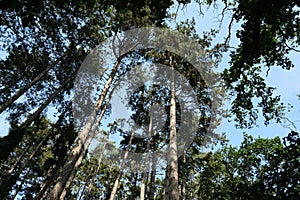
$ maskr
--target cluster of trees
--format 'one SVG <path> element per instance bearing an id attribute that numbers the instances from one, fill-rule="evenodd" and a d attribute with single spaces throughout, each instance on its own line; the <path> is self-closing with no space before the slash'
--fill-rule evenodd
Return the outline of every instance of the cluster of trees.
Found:
<path id="1" fill-rule="evenodd" d="M 158 27 L 171 29 L 167 20 L 175 21 L 176 16 L 168 12 L 172 5 L 188 5 L 191 1 L 122 1 L 110 0 L 66 1 L 56 0 L 33 1 L 3 0 L 0 6 L 0 47 L 9 55 L 0 61 L 0 113 L 6 116 L 10 124 L 10 129 L 8 135 L 0 137 L 0 199 L 173 199 L 296 199 L 300 191 L 300 163 L 299 133 L 292 131 L 282 142 L 279 138 L 269 139 L 254 139 L 247 134 L 240 148 L 229 146 L 224 136 L 216 132 L 221 117 L 228 116 L 223 110 L 213 109 L 212 102 L 220 102 L 224 97 L 219 85 L 223 84 L 232 102 L 229 112 L 233 115 L 237 126 L 244 128 L 252 127 L 257 121 L 258 113 L 262 112 L 266 125 L 273 120 L 279 122 L 284 118 L 285 108 L 280 101 L 280 96 L 273 96 L 274 88 L 267 86 L 260 73 L 262 69 L 278 65 L 285 69 L 290 69 L 293 65 L 287 56 L 290 51 L 298 51 L 300 28 L 299 2 L 294 0 L 278 1 L 254 0 L 194 1 L 201 6 L 223 4 L 221 15 L 232 12 L 228 35 L 222 43 L 214 45 L 210 42 L 215 35 L 215 31 L 199 36 L 196 30 L 194 21 L 177 22 L 176 31 L 192 39 L 198 48 L 207 50 L 192 58 L 193 62 L 202 66 L 211 79 L 216 79 L 212 89 L 207 85 L 197 70 L 184 58 L 170 51 L 158 49 L 144 49 L 132 50 L 116 58 L 109 71 L 102 76 L 96 85 L 83 85 L 75 90 L 85 91 L 89 87 L 97 87 L 89 98 L 76 99 L 77 105 L 95 103 L 88 117 L 84 116 L 79 123 L 71 111 L 79 113 L 84 112 L 71 101 L 74 96 L 74 82 L 81 64 L 91 50 L 106 39 L 126 30 L 144 27 Z M 111 100 L 120 78 L 140 64 L 148 65 L 159 63 L 169 67 L 172 76 L 163 81 L 171 86 L 161 85 L 144 85 L 131 92 L 128 106 L 131 110 L 130 119 L 142 127 L 149 127 L 146 137 L 135 137 L 136 130 L 124 130 L 124 121 L 111 121 L 107 127 L 103 129 L 103 119 L 111 120 Z M 190 100 L 184 90 L 179 92 L 187 99 L 179 99 L 176 92 L 180 89 L 175 80 L 175 71 L 183 75 L 191 86 L 199 103 L 198 107 L 199 115 L 188 120 L 198 125 L 193 134 L 193 141 L 179 154 L 180 146 L 184 145 L 180 140 L 179 129 L 185 126 L 184 113 L 190 110 L 181 102 Z M 158 155 L 144 157 L 144 168 L 133 172 L 124 166 L 136 165 L 127 158 L 127 151 L 141 153 L 154 152 L 166 146 L 170 147 L 165 158 Z M 214 70 L 221 58 L 222 53 L 232 49 L 230 66 L 221 73 L 222 81 L 217 79 L 218 75 Z M 153 131 L 159 124 L 153 105 L 161 104 L 167 116 L 165 122 L 159 131 Z M 116 145 L 98 136 L 121 135 L 119 148 L 125 150 L 123 154 L 116 153 L 110 146 Z M 241 30 L 236 34 L 241 43 L 236 47 L 230 47 L 231 27 L 234 23 L 241 23 Z M 223 146 L 215 152 L 204 153 L 203 148 L 220 142 Z M 121 162 L 108 164 L 110 158 Z M 99 144 L 87 151 L 93 142 Z M 271 7 L 267 11 L 263 10 L 266 6 Z M 81 123 L 82 127 L 74 126 Z M 117 41 L 123 43 L 129 41 Z"/>
<path id="2" fill-rule="evenodd" d="M 300 189 L 299 182 L 299 133 L 295 132 L 291 132 L 282 140 L 278 137 L 267 139 L 260 138 L 254 139 L 252 136 L 245 134 L 244 139 L 239 147 L 233 147 L 226 142 L 217 151 L 213 152 L 198 154 L 194 154 L 190 151 L 186 154 L 179 158 L 179 184 L 181 199 L 298 199 Z M 79 174 L 75 179 L 73 183 L 71 192 L 68 194 L 70 199 L 86 198 L 93 196 L 97 199 L 108 199 L 111 195 L 113 184 L 117 177 L 118 172 L 113 168 L 104 164 L 99 165 L 97 153 L 97 157 L 88 157 L 80 167 Z M 143 172 L 126 173 L 120 180 L 120 185 L 116 195 L 120 199 L 163 199 L 165 183 L 162 174 L 163 170 L 147 172 L 145 178 Z M 96 181 L 90 181 L 95 177 L 95 168 L 99 169 Z M 156 178 L 153 178 L 153 173 L 156 173 Z M 91 182 L 95 186 L 91 189 Z M 145 189 L 141 188 L 145 183 Z"/>

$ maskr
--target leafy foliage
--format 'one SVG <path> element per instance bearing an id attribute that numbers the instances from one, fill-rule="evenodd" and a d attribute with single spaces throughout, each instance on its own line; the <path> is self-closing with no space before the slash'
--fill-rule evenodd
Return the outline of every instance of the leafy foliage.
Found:
<path id="1" fill-rule="evenodd" d="M 229 68 L 224 70 L 223 77 L 226 85 L 229 90 L 229 94 L 233 96 L 232 107 L 231 112 L 235 114 L 235 119 L 238 127 L 245 128 L 254 126 L 260 112 L 258 108 L 261 108 L 266 124 L 273 120 L 277 122 L 281 121 L 285 112 L 285 107 L 280 102 L 280 95 L 274 96 L 273 93 L 275 88 L 266 85 L 262 72 L 268 74 L 271 67 L 278 66 L 288 70 L 295 66 L 288 57 L 289 52 L 299 52 L 298 48 L 300 43 L 299 37 L 300 29 L 299 25 L 300 19 L 299 2 L 294 0 L 275 1 L 269 0 L 255 0 L 251 1 L 243 0 L 224 0 L 224 8 L 221 14 L 224 15 L 228 11 L 232 13 L 232 18 L 229 27 L 229 34 L 226 38 L 225 43 L 225 51 L 229 48 L 234 48 L 230 53 L 231 59 Z M 236 36 L 240 42 L 236 48 L 229 45 L 231 34 L 231 30 L 234 23 L 241 23 L 241 29 L 237 31 Z M 208 1 L 207 3 L 212 4 L 217 3 L 217 1 Z"/>
<path id="2" fill-rule="evenodd" d="M 189 191 L 189 195 L 196 196 L 200 199 L 287 199 L 297 199 L 299 192 L 299 184 L 300 180 L 299 167 L 299 133 L 292 132 L 281 141 L 278 137 L 271 139 L 265 139 L 261 138 L 255 139 L 252 136 L 245 134 L 244 139 L 240 147 L 233 147 L 227 144 L 214 153 L 210 153 L 202 158 L 198 158 L 198 169 L 194 172 L 196 175 L 191 182 L 191 186 Z M 192 183 L 196 181 L 202 187 L 197 187 Z"/>
<path id="3" fill-rule="evenodd" d="M 146 26 L 168 27 L 167 19 L 174 20 L 168 11 L 173 4 L 190 4 L 191 0 L 139 1 L 94 0 L 80 1 L 45 0 L 39 1 L 2 0 L 0 6 L 0 50 L 9 54 L 0 60 L 0 114 L 6 115 L 11 127 L 8 134 L 0 138 L 0 199 L 45 199 L 59 178 L 65 173 L 62 169 L 69 162 L 68 156 L 80 141 L 73 119 L 70 101 L 74 92 L 73 83 L 77 72 L 84 58 L 95 46 L 107 38 L 121 31 Z M 169 52 L 153 49 L 133 51 L 122 61 L 115 76 L 119 78 L 138 64 L 160 63 L 168 65 L 172 57 L 175 69 L 185 77 L 195 92 L 201 114 L 198 118 L 189 120 L 199 122 L 193 142 L 178 159 L 179 179 L 179 189 L 182 199 L 297 199 L 300 192 L 300 142 L 299 133 L 292 131 L 282 140 L 278 137 L 271 139 L 254 138 L 246 133 L 240 147 L 233 147 L 226 143 L 226 135 L 219 135 L 214 132 L 220 121 L 211 119 L 227 115 L 222 109 L 210 114 L 212 100 L 219 102 L 224 96 L 210 96 L 210 92 L 198 72 L 182 58 Z M 224 44 L 212 46 L 212 38 L 216 35 L 217 29 L 207 33 L 201 39 L 196 30 L 194 20 L 179 22 L 175 26 L 176 30 L 195 39 L 200 48 L 208 51 L 204 61 L 220 61 L 223 52 L 232 49 L 229 67 L 223 71 L 222 76 L 232 101 L 231 111 L 234 115 L 237 127 L 246 128 L 254 126 L 261 110 L 267 125 L 273 120 L 280 122 L 286 111 L 278 96 L 273 95 L 275 89 L 266 85 L 262 72 L 268 73 L 273 66 L 279 66 L 286 70 L 295 67 L 288 57 L 289 52 L 299 52 L 300 36 L 300 2 L 293 0 L 223 0 L 224 6 L 223 14 L 229 10 L 232 14 L 229 30 L 234 22 L 242 25 L 236 36 L 240 42 L 236 47 L 230 47 L 230 34 L 225 40 Z M 109 199 L 118 175 L 122 174 L 116 195 L 116 199 L 139 199 L 143 179 L 145 186 L 145 197 L 149 199 L 163 199 L 167 176 L 169 172 L 157 158 L 147 158 L 152 165 L 140 172 L 130 173 L 124 169 L 118 170 L 101 162 L 100 157 L 105 153 L 100 146 L 86 154 L 81 148 L 79 152 L 85 156 L 66 195 L 66 199 Z M 145 85 L 132 93 L 129 103 L 133 113 L 132 118 L 139 126 L 149 125 L 151 108 L 156 102 L 163 103 L 166 113 L 170 112 L 170 91 L 163 86 L 150 88 Z M 140 152 L 154 151 L 168 143 L 170 128 L 170 115 L 161 131 L 152 137 L 136 138 L 129 142 L 131 137 L 119 127 L 117 122 L 112 123 L 106 135 L 121 134 L 120 148 Z M 221 141 L 222 147 L 215 152 L 204 153 L 203 148 Z M 176 126 L 180 127 L 181 119 L 180 102 L 176 98 Z M 216 63 L 206 68 L 211 79 L 218 79 L 212 68 Z M 196 3 L 212 5 L 218 1 L 213 0 L 197 1 Z M 112 107 L 108 106 L 104 116 L 109 116 Z M 100 109 L 111 99 L 106 96 Z M 116 152 L 111 152 L 111 158 L 117 157 Z M 49 109 L 54 114 L 49 121 Z"/>

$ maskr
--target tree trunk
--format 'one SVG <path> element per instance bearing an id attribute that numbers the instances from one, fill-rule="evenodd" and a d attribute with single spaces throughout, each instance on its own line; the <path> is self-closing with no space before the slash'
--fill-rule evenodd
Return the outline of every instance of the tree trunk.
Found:
<path id="1" fill-rule="evenodd" d="M 40 186 L 40 190 L 39 191 L 36 195 L 34 199 L 35 200 L 45 199 L 47 195 L 47 190 L 50 186 L 50 182 L 51 178 L 49 177 L 47 177 Z"/>
<path id="2" fill-rule="evenodd" d="M 20 76 L 20 77 L 15 79 L 14 81 L 4 88 L 0 90 L 0 95 L 1 95 L 6 92 L 10 89 L 18 82 L 22 79 L 22 76 Z"/>
<path id="3" fill-rule="evenodd" d="M 64 53 L 60 58 L 55 61 L 44 70 L 38 75 L 30 82 L 28 83 L 22 88 L 17 92 L 8 100 L 1 105 L 0 106 L 0 114 L 7 108 L 15 101 L 21 96 L 30 88 L 36 83 L 41 80 L 41 78 L 47 74 L 50 69 L 51 69 L 59 63 L 65 56 L 69 54 L 69 53 L 72 49 L 71 48 L 65 52 Z"/>
<path id="4" fill-rule="evenodd" d="M 62 91 L 66 84 L 70 82 L 72 78 L 70 77 L 57 89 L 56 90 L 40 107 L 21 125 L 21 129 L 25 129 L 26 128 L 41 114 L 44 110 L 55 98 L 58 94 Z"/>
<path id="5" fill-rule="evenodd" d="M 156 173 L 157 158 L 155 154 L 153 154 L 151 166 L 151 175 L 150 180 L 149 191 L 150 189 L 149 194 L 149 198 L 147 199 L 151 200 L 154 200 L 155 189 Z M 154 143 L 155 145 L 156 141 L 154 138 Z M 155 148 L 154 150 L 156 150 Z"/>
<path id="6" fill-rule="evenodd" d="M 59 118 L 56 123 L 48 133 L 44 136 L 43 137 L 38 144 L 35 149 L 31 154 L 25 163 L 22 165 L 21 170 L 22 171 L 27 165 L 39 150 L 49 137 L 53 134 L 53 130 L 62 119 L 68 110 L 71 106 L 71 102 L 64 111 L 59 117 Z M 15 172 L 16 168 L 21 160 L 24 156 L 26 152 L 30 148 L 26 148 L 26 149 L 11 168 L 10 169 L 8 172 L 8 174 L 11 174 L 14 170 Z M 30 147 L 29 145 L 28 147 Z"/>
<path id="7" fill-rule="evenodd" d="M 178 159 L 177 152 L 176 121 L 176 109 L 175 88 L 174 67 L 172 59 L 172 56 L 169 56 L 170 65 L 171 69 L 171 84 L 170 115 L 170 139 L 169 146 L 168 159 L 168 163 L 167 168 L 169 168 L 169 170 L 167 170 L 166 184 L 165 193 L 165 198 L 168 200 L 179 200 L 178 181 Z"/>
<path id="8" fill-rule="evenodd" d="M 149 157 L 147 153 L 145 164 L 146 162 L 146 166 L 145 166 L 143 171 L 142 174 L 141 189 L 140 194 L 140 198 L 141 200 L 145 200 L 146 192 L 146 176 L 149 165 Z M 148 139 L 150 139 L 152 134 L 152 118 L 153 112 L 151 112 L 150 117 L 149 127 L 147 135 L 148 137 Z M 150 148 L 150 141 L 148 141 L 147 144 L 147 152 Z"/>
<path id="9" fill-rule="evenodd" d="M 187 176 L 185 175 L 187 175 L 186 160 L 186 149 L 183 154 L 183 174 L 182 178 L 181 191 L 181 200 L 185 200 L 186 198 L 186 180 Z"/>
<path id="10" fill-rule="evenodd" d="M 146 172 L 143 172 L 142 174 L 141 187 L 140 196 L 140 200 L 145 200 L 145 198 L 146 194 L 145 196 L 146 190 Z"/>
<path id="11" fill-rule="evenodd" d="M 46 178 L 42 183 L 40 186 L 40 190 L 39 191 L 35 197 L 34 200 L 46 199 L 47 195 L 48 195 L 49 189 L 51 185 L 51 183 L 54 179 L 54 177 L 50 175 L 55 175 L 59 168 L 59 166 L 51 166 L 53 167 L 49 169 L 48 172 L 49 175 Z"/>
<path id="12" fill-rule="evenodd" d="M 150 187 L 149 198 L 147 199 L 151 200 L 154 200 L 155 188 L 156 171 L 156 159 L 158 159 L 154 156 L 152 159 L 151 171 L 150 184 L 149 189 Z"/>
<path id="13" fill-rule="evenodd" d="M 114 88 L 110 93 L 108 98 L 103 108 L 102 109 L 100 114 L 95 124 L 92 129 L 90 134 L 87 137 L 86 141 L 83 145 L 83 148 L 78 159 L 75 164 L 75 165 L 72 170 L 71 175 L 69 176 L 67 181 L 65 185 L 62 193 L 60 199 L 64 199 L 65 195 L 66 195 L 69 188 L 73 180 L 77 170 L 81 163 L 87 152 L 87 150 L 91 142 L 94 137 L 96 131 L 103 117 L 111 99 L 114 91 Z"/>
<path id="14" fill-rule="evenodd" d="M 116 194 L 117 190 L 119 186 L 120 179 L 122 175 L 124 167 L 125 167 L 126 160 L 128 156 L 129 149 L 132 142 L 133 136 L 134 138 L 135 131 L 133 131 L 130 137 L 128 144 L 128 146 L 124 154 L 122 162 L 119 170 L 115 181 L 114 184 L 109 200 L 114 200 L 114 198 Z"/>
<path id="15" fill-rule="evenodd" d="M 41 114 L 44 110 L 54 99 L 61 91 L 65 85 L 66 84 L 72 79 L 70 78 L 69 78 L 57 89 L 33 114 L 21 125 L 19 129 L 25 129 Z M 25 131 L 22 132 L 19 132 L 16 138 L 15 139 L 15 145 L 10 146 L 9 150 L 6 149 L 8 152 L 13 150 L 16 146 L 14 146 L 21 142 L 23 137 L 25 133 Z M 3 159 L 7 158 L 8 155 L 5 154 L 1 156 L 5 157 Z M 21 157 L 25 156 L 26 151 L 23 156 L 22 154 Z"/>
<path id="16" fill-rule="evenodd" d="M 100 156 L 98 161 L 97 168 L 91 181 L 89 184 L 86 194 L 86 195 L 88 198 L 89 200 L 90 193 L 93 187 L 94 181 L 95 183 L 96 176 L 98 173 L 100 169 L 103 155 L 104 154 L 107 142 L 106 141 L 103 145 Z"/>
<path id="17" fill-rule="evenodd" d="M 51 181 L 53 180 L 53 176 L 50 175 L 55 175 L 57 170 L 58 170 L 57 166 L 54 165 L 49 169 L 45 179 L 44 180 L 40 185 L 40 189 L 38 193 L 36 195 L 34 199 L 35 200 L 45 199 L 47 195 L 47 191 L 50 186 Z M 54 126 L 53 128 L 58 125 L 60 124 L 61 120 L 63 120 L 66 113 L 71 107 L 72 103 L 70 102 L 65 109 L 60 115 L 58 120 Z M 47 138 L 46 136 L 44 139 L 44 141 L 46 137 Z M 38 143 L 41 144 L 42 142 Z"/>
<path id="18" fill-rule="evenodd" d="M 73 178 L 72 175 L 76 169 L 76 166 L 81 163 L 78 163 L 79 160 L 81 162 L 83 156 L 81 153 L 84 147 L 86 149 L 89 147 L 85 145 L 88 136 L 89 132 L 93 125 L 96 117 L 105 99 L 105 97 L 111 85 L 117 71 L 118 66 L 120 62 L 120 59 L 118 59 L 115 64 L 109 77 L 102 91 L 100 96 L 97 101 L 93 111 L 89 118 L 89 119 L 82 131 L 79 133 L 77 145 L 73 148 L 71 153 L 68 157 L 65 166 L 64 166 L 62 171 L 58 178 L 58 179 L 52 190 L 49 194 L 47 198 L 48 200 L 59 199 L 62 194 L 64 189 L 65 189 L 67 182 L 69 182 L 70 178 Z"/>
<path id="19" fill-rule="evenodd" d="M 29 149 L 32 145 L 30 143 L 28 146 L 18 158 L 17 160 L 7 173 L 7 175 L 6 175 L 8 178 L 5 182 L 10 184 L 9 188 L 14 186 L 17 180 L 12 177 L 19 176 L 28 164 L 33 158 L 40 149 L 45 142 L 53 133 L 53 132 L 51 129 L 39 142 L 35 149 L 34 150 L 30 155 L 29 157 L 23 164 L 17 172 L 12 175 L 12 174 L 17 168 L 20 163 L 20 162 L 28 151 Z M 68 108 L 66 108 L 66 110 L 61 114 L 59 119 L 54 126 L 56 126 L 62 119 L 62 118 L 67 111 Z M 51 96 L 55 96 L 58 94 L 54 95 L 54 94 Z M 59 91 L 60 91 L 60 89 L 56 90 Z M 51 102 L 53 99 L 49 101 Z M 44 103 L 47 104 L 47 103 L 48 102 Z M 68 106 L 69 107 L 71 104 Z M 1 187 L 1 183 L 0 185 Z"/>

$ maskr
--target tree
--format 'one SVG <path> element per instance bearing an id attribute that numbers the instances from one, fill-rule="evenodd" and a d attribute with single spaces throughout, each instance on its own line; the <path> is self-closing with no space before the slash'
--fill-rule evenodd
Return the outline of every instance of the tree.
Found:
<path id="1" fill-rule="evenodd" d="M 200 199 L 214 199 L 218 198 L 233 199 L 296 199 L 300 187 L 296 184 L 300 182 L 298 170 L 300 168 L 294 164 L 299 164 L 299 148 L 295 146 L 299 138 L 299 133 L 292 132 L 282 140 L 278 137 L 267 139 L 260 138 L 254 139 L 251 135 L 244 134 L 244 140 L 239 148 L 226 144 L 214 153 L 210 153 L 197 159 L 199 169 L 196 170 L 196 175 L 191 182 L 191 188 L 188 194 L 191 197 L 196 197 Z M 202 187 L 197 187 L 192 183 L 195 181 Z M 294 170 L 290 171 L 291 167 Z"/>
<path id="2" fill-rule="evenodd" d="M 259 0 L 252 1 L 240 0 L 227 0 L 222 1 L 224 9 L 221 14 L 221 24 L 227 11 L 232 13 L 228 29 L 229 33 L 224 42 L 225 51 L 230 51 L 230 68 L 223 70 L 223 78 L 230 95 L 234 98 L 230 111 L 235 114 L 236 125 L 242 128 L 252 127 L 256 122 L 260 107 L 266 124 L 273 120 L 278 123 L 284 118 L 285 108 L 280 102 L 280 95 L 273 96 L 275 88 L 267 86 L 261 72 L 266 72 L 267 77 L 270 69 L 274 66 L 279 66 L 287 70 L 291 69 L 294 65 L 288 57 L 289 52 L 299 52 L 296 47 L 299 47 L 300 41 L 298 36 L 300 30 L 298 25 L 300 12 L 299 9 L 300 5 L 298 1 L 292 0 L 283 1 Z M 230 39 L 233 35 L 231 30 L 234 23 L 241 24 L 241 28 L 237 31 L 236 36 L 240 42 L 236 47 L 230 46 Z M 205 2 L 209 4 L 216 4 L 220 1 L 214 1 L 210 0 Z M 259 99 L 255 102 L 254 98 Z"/>
<path id="3" fill-rule="evenodd" d="M 214 131 L 219 124 L 219 116 L 227 115 L 221 110 L 212 111 L 212 103 L 221 102 L 224 97 L 218 89 L 218 75 L 214 71 L 214 61 L 220 61 L 222 52 L 230 52 L 231 59 L 229 68 L 223 70 L 222 77 L 232 100 L 231 111 L 234 115 L 237 126 L 245 128 L 255 125 L 260 106 L 266 125 L 273 119 L 278 123 L 284 118 L 285 106 L 280 103 L 280 97 L 273 94 L 274 89 L 267 85 L 261 71 L 268 73 L 272 66 L 277 65 L 289 70 L 293 65 L 287 56 L 290 51 L 299 52 L 299 2 L 294 0 L 274 1 L 253 0 L 195 1 L 201 5 L 216 5 L 220 2 L 224 5 L 220 14 L 222 25 L 226 12 L 230 11 L 229 34 L 224 43 L 213 46 L 211 41 L 217 32 L 204 33 L 203 39 L 198 36 L 193 19 L 176 23 L 175 16 L 168 11 L 172 5 L 188 5 L 191 1 L 118 1 L 107 0 L 69 1 L 53 0 L 35 1 L 3 0 L 0 6 L 0 48 L 9 55 L 0 61 L 0 114 L 6 115 L 11 127 L 8 135 L 0 138 L 1 161 L 0 188 L 0 198 L 49 199 L 79 199 L 83 198 L 102 199 L 134 199 L 139 197 L 143 199 L 237 199 L 296 199 L 299 192 L 299 134 L 293 131 L 281 142 L 280 138 L 268 139 L 254 139 L 246 134 L 241 147 L 235 148 L 226 144 L 217 152 L 203 153 L 203 148 L 220 141 L 224 143 L 226 138 Z M 83 60 L 95 47 L 107 38 L 114 36 L 116 43 L 134 43 L 126 33 L 123 42 L 116 35 L 122 31 L 148 26 L 169 27 L 168 19 L 176 24 L 174 29 L 194 40 L 200 50 L 208 50 L 204 55 L 188 55 L 188 60 L 198 64 L 205 63 L 204 72 L 216 85 L 208 88 L 201 74 L 182 57 L 164 49 L 144 49 L 132 50 L 121 56 L 122 49 L 113 48 L 116 59 L 111 64 L 111 72 L 102 75 L 99 82 L 89 82 L 82 76 L 82 84 L 76 90 L 85 93 L 94 89 L 96 96 L 76 99 L 78 105 L 87 105 L 95 99 L 96 104 L 92 106 L 90 114 L 79 119 L 72 116 L 69 100 L 75 93 L 73 82 Z M 106 130 L 107 135 L 121 134 L 120 148 L 127 151 L 122 157 L 115 152 L 107 153 L 112 144 L 106 142 L 102 150 L 100 146 L 92 152 L 87 151 L 104 117 L 110 114 L 110 100 L 121 77 L 140 64 L 147 65 L 163 64 L 171 68 L 171 76 L 163 81 L 170 84 L 169 88 L 164 85 L 144 85 L 136 89 L 140 76 L 131 82 L 127 80 L 124 84 L 133 84 L 127 92 L 131 94 L 128 106 L 131 110 L 131 119 L 140 127 L 151 126 L 144 138 L 135 137 L 139 132 L 131 129 L 135 135 L 123 129 L 122 124 L 112 122 L 110 131 Z M 176 71 L 184 77 L 192 88 L 199 103 L 199 115 L 190 117 L 189 122 L 199 125 L 193 131 L 191 144 L 182 140 L 180 128 L 186 126 L 183 120 L 183 112 L 188 112 L 191 101 L 187 91 L 180 91 L 181 95 L 186 98 L 180 100 L 176 93 L 181 89 L 177 82 L 184 78 L 173 78 Z M 159 156 L 141 156 L 145 163 L 144 168 L 134 172 L 129 172 L 126 167 L 139 166 L 135 161 L 125 159 L 129 150 L 137 153 L 154 152 L 165 146 L 170 146 L 166 162 Z M 156 112 L 150 118 L 151 109 L 156 102 L 160 103 L 167 116 L 161 130 L 156 130 L 161 116 Z M 235 48 L 230 45 L 231 29 L 234 23 L 242 24 L 236 35 L 240 42 Z M 121 159 L 121 169 L 115 170 L 112 165 L 107 165 L 104 155 L 112 160 Z M 161 43 L 172 44 L 173 39 L 171 34 L 169 38 L 159 38 Z M 86 111 L 73 104 L 73 111 L 79 113 Z M 178 48 L 190 48 L 183 43 L 179 43 Z M 49 115 L 49 110 L 53 111 L 58 118 Z M 103 65 L 99 57 L 98 65 Z M 75 129 L 75 124 L 83 125 Z"/>
<path id="4" fill-rule="evenodd" d="M 11 158 L 2 163 L 1 168 L 1 189 L 0 193 L 1 197 L 5 198 L 9 196 L 9 192 L 14 190 L 19 187 L 17 181 L 24 181 L 29 183 L 17 190 L 24 190 L 29 193 L 37 192 L 39 187 L 39 180 L 40 180 L 50 175 L 51 168 L 59 163 L 60 159 L 63 159 L 70 145 L 75 138 L 74 127 L 65 121 L 70 113 L 70 107 L 66 110 L 63 113 L 55 124 L 51 123 L 44 118 L 29 127 L 24 134 L 24 138 L 22 141 L 14 151 L 15 157 L 8 157 Z M 16 196 L 19 192 L 14 191 Z"/>
<path id="5" fill-rule="evenodd" d="M 22 3 L 18 1 L 9 2 L 5 1 L 1 6 L 1 21 L 2 49 L 9 53 L 9 57 L 0 64 L 8 67 L 1 67 L 1 77 L 6 77 L 10 79 L 1 79 L 1 107 L 0 112 L 6 110 L 10 115 L 11 124 L 22 129 L 26 129 L 33 121 L 37 120 L 41 115 L 46 113 L 46 109 L 52 106 L 60 112 L 66 101 L 65 96 L 72 94 L 72 83 L 75 77 L 73 73 L 77 71 L 80 64 L 90 49 L 103 40 L 104 35 L 108 36 L 123 29 L 137 27 L 154 23 L 158 25 L 162 23 L 165 15 L 165 10 L 173 3 L 169 2 L 163 2 L 158 5 L 150 1 L 146 3 L 136 4 L 131 3 L 124 6 L 122 2 L 116 1 L 107 1 L 103 2 L 93 1 L 75 1 L 61 2 L 61 1 L 26 2 Z M 11 133 L 10 137 L 6 137 L 2 140 L 5 145 L 1 147 L 8 147 L 3 155 L 3 159 L 7 159 L 9 155 L 23 139 L 24 135 L 24 131 L 16 131 L 16 134 Z M 42 184 L 41 192 L 49 189 L 49 181 L 54 181 L 52 176 Z M 51 173 L 52 175 L 57 173 L 57 169 L 61 168 L 63 163 L 55 166 Z M 26 96 L 24 101 L 18 102 L 18 98 Z M 30 117 L 27 113 L 37 109 Z M 52 84 L 58 85 L 58 90 L 52 87 Z M 130 17 L 130 13 L 134 13 L 134 18 Z M 69 80 L 70 84 L 65 84 L 65 80 Z M 81 151 L 82 146 L 79 145 L 77 149 Z M 104 95 L 101 101 L 104 102 Z M 25 118 L 24 126 L 22 122 Z M 61 158 L 61 163 L 65 160 Z M 4 34 L 7 28 L 7 34 Z M 107 22 L 111 19 L 111 23 Z M 14 39 L 15 43 L 11 43 Z M 99 106 L 103 106 L 101 102 Z M 110 24 L 109 28 L 106 27 Z"/>

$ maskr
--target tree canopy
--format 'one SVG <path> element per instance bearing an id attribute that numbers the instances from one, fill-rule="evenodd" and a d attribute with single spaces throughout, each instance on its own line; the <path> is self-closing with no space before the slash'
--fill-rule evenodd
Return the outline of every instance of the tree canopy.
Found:
<path id="1" fill-rule="evenodd" d="M 278 67 L 288 71 L 297 66 L 290 60 L 290 53 L 300 53 L 300 2 L 295 0 L 195 0 L 133 1 L 101 0 L 76 1 L 48 0 L 38 1 L 2 0 L 0 4 L 0 50 L 8 55 L 0 59 L 0 114 L 9 125 L 7 133 L 0 133 L 0 199 L 175 199 L 297 199 L 300 192 L 300 139 L 296 127 L 292 127 L 285 138 L 257 138 L 245 133 L 243 141 L 239 147 L 232 146 L 226 137 L 226 133 L 220 133 L 218 128 L 222 119 L 229 120 L 232 115 L 235 125 L 239 128 L 249 129 L 262 119 L 266 125 L 274 122 L 279 123 L 286 119 L 287 107 L 275 90 L 265 82 L 271 68 Z M 178 21 L 177 15 L 180 7 L 191 5 L 199 5 L 199 13 L 206 15 L 205 7 L 213 7 L 220 18 L 219 29 L 224 28 L 225 18 L 229 16 L 228 35 L 216 43 L 212 42 L 219 30 L 201 33 L 194 20 Z M 168 37 L 163 37 L 154 31 L 144 34 L 141 40 L 140 34 L 130 35 L 130 30 L 141 30 L 145 27 L 156 27 L 162 30 L 170 30 Z M 169 46 L 175 51 L 157 48 L 141 48 L 140 41 L 152 41 L 154 37 L 162 47 Z M 230 60 L 227 67 L 221 71 L 218 67 L 224 54 L 229 54 Z M 93 77 L 89 70 L 83 71 L 81 65 L 93 65 Z M 127 118 L 117 118 L 116 109 L 119 114 L 128 109 Z M 116 95 L 122 96 L 125 102 L 114 103 Z M 135 153 L 141 157 L 139 161 L 129 158 Z M 125 54 L 124 44 L 133 46 Z M 185 55 L 176 54 L 177 49 L 184 49 Z M 177 41 L 176 34 L 189 41 Z M 166 66 L 165 71 L 157 70 L 160 65 Z M 233 46 L 231 41 L 234 37 L 239 41 Z M 101 46 L 111 40 L 113 46 Z M 224 109 L 225 100 L 232 104 Z M 184 80 L 192 92 L 184 87 Z M 207 150 L 216 145 L 218 150 Z M 157 81 L 151 83 L 149 76 Z M 191 124 L 196 124 L 195 129 L 190 128 Z M 233 29 L 234 24 L 238 26 L 238 30 Z M 158 151 L 166 154 L 152 154 Z M 128 88 L 121 92 L 120 87 Z M 192 130 L 189 136 L 186 130 Z M 106 52 L 111 52 L 113 59 Z"/>

